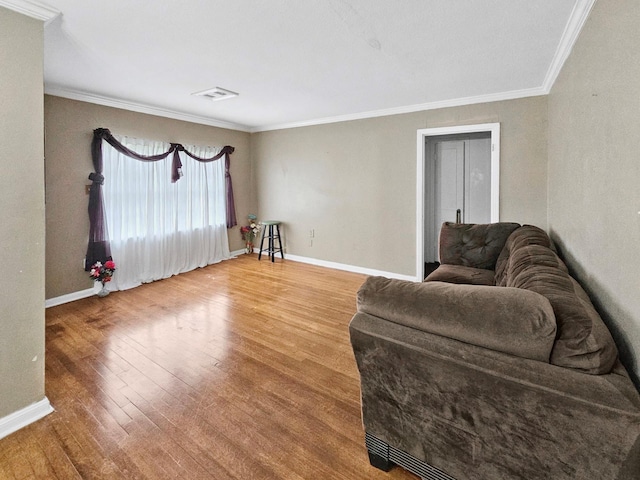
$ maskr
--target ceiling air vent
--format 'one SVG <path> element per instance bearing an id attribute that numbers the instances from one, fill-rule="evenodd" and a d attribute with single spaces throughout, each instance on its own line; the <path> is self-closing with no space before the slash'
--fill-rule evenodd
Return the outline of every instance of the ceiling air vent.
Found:
<path id="1" fill-rule="evenodd" d="M 200 96 L 208 98 L 213 101 L 217 101 L 231 98 L 235 97 L 239 95 L 238 93 L 227 90 L 220 87 L 214 87 L 216 88 L 209 89 L 191 94 L 195 96 Z"/>

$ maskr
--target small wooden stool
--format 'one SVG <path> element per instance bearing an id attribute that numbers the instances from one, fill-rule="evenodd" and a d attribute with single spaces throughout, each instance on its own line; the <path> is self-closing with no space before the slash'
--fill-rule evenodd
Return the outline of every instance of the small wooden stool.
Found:
<path id="1" fill-rule="evenodd" d="M 275 260 L 275 253 L 280 252 L 282 258 L 284 261 L 284 255 L 282 247 L 279 226 L 282 222 L 269 220 L 261 222 L 263 226 L 263 230 L 261 240 L 260 250 L 258 258 L 260 261 L 262 252 L 267 251 L 273 263 Z M 267 226 L 268 228 L 268 249 L 263 248 Z M 275 240 L 278 239 L 278 248 L 275 247 Z"/>

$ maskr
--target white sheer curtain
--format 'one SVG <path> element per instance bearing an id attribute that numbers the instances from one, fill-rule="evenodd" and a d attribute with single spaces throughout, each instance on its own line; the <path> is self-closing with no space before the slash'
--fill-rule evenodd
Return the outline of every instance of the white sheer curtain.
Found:
<path id="1" fill-rule="evenodd" d="M 111 252 L 117 268 L 112 281 L 108 285 L 109 290 L 124 290 L 230 258 L 226 225 L 225 194 L 225 172 L 224 159 L 206 163 L 199 162 L 181 153 L 183 177 L 177 183 L 171 183 L 171 155 L 157 162 L 145 162 L 122 155 L 109 145 L 105 145 L 103 150 L 104 166 L 104 198 L 108 232 L 111 244 Z M 167 151 L 170 144 L 117 136 L 118 141 L 132 150 L 145 155 L 154 155 Z M 220 151 L 211 147 L 184 146 L 189 152 L 200 157 L 211 157 Z"/>

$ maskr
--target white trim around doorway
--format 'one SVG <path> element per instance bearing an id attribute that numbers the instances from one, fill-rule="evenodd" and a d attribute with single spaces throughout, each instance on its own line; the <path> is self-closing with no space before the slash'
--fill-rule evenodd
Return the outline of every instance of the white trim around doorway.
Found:
<path id="1" fill-rule="evenodd" d="M 500 169 L 500 123 L 486 123 L 481 124 L 419 129 L 417 133 L 417 159 L 416 182 L 416 278 L 421 279 L 424 266 L 424 247 L 425 207 L 424 203 L 425 191 L 424 179 L 425 171 L 425 145 L 426 137 L 433 136 L 462 134 L 469 133 L 490 132 L 491 138 L 491 222 L 499 222 L 499 191 Z"/>

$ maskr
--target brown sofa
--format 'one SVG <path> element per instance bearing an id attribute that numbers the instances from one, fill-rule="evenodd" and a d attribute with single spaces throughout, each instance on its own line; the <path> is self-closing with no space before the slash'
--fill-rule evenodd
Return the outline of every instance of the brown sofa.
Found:
<path id="1" fill-rule="evenodd" d="M 370 276 L 358 292 L 358 311 L 350 323 L 351 340 L 361 379 L 362 416 L 370 462 L 385 471 L 397 464 L 426 479 L 487 480 L 640 479 L 640 396 L 618 358 L 615 342 L 583 289 L 570 275 L 545 232 L 536 227 L 511 223 L 478 225 L 444 224 L 440 236 L 440 265 L 422 284 Z"/>

